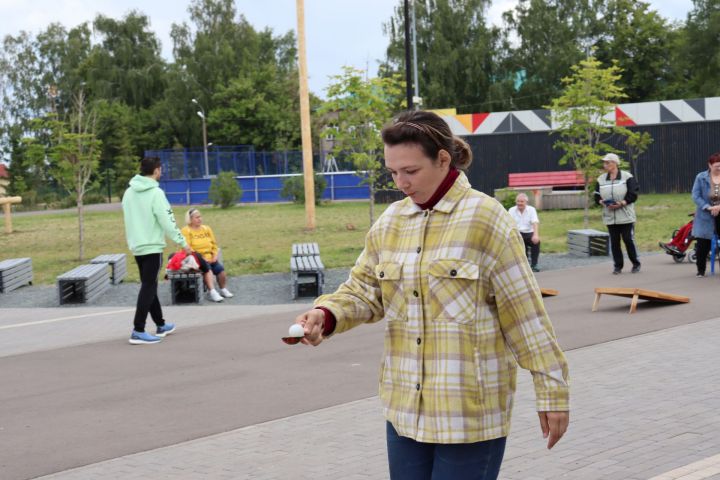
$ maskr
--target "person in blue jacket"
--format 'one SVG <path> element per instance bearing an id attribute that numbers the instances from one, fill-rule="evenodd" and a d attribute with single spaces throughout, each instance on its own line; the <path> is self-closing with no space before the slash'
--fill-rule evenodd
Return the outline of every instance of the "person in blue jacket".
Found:
<path id="1" fill-rule="evenodd" d="M 133 331 L 129 340 L 130 344 L 147 344 L 158 343 L 161 339 L 175 330 L 175 324 L 165 322 L 159 300 L 157 296 L 158 275 L 163 262 L 162 254 L 166 246 L 165 235 L 182 247 L 188 255 L 192 252 L 176 223 L 173 211 L 164 193 L 158 186 L 162 171 L 160 158 L 156 157 L 144 157 L 140 164 L 140 174 L 132 178 L 122 200 L 127 244 L 134 256 L 139 269 L 141 284 L 138 296 Z M 145 326 L 148 312 L 157 327 L 155 335 L 145 332 Z"/>
<path id="2" fill-rule="evenodd" d="M 693 184 L 692 195 L 696 208 L 692 231 L 692 236 L 696 239 L 697 267 L 697 277 L 705 276 L 707 260 L 711 247 L 711 240 L 714 234 L 720 231 L 720 152 L 716 152 L 708 158 L 708 169 L 698 173 Z"/>

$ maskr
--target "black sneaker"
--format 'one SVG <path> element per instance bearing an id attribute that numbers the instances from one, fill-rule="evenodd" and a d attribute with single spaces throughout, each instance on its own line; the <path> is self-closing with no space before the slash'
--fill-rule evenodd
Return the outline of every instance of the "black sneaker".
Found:
<path id="1" fill-rule="evenodd" d="M 613 275 L 617 275 L 621 274 L 621 269 L 617 268 L 615 268 L 612 273 Z"/>
<path id="2" fill-rule="evenodd" d="M 697 273 L 696 276 L 697 277 L 701 278 L 705 276 L 705 274 L 703 273 Z"/>
<path id="3" fill-rule="evenodd" d="M 540 272 L 540 269 L 536 266 L 538 265 L 534 265 L 530 267 L 533 272 Z"/>
<path id="4" fill-rule="evenodd" d="M 641 264 L 636 264 L 638 265 L 634 265 L 631 270 L 631 273 L 639 273 L 641 268 Z"/>

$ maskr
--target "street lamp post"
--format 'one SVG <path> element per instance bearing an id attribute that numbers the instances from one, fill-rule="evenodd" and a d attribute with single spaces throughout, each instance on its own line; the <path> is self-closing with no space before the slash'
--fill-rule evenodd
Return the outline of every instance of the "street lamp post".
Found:
<path id="1" fill-rule="evenodd" d="M 200 108 L 200 111 L 196 112 L 202 121 L 203 137 L 203 150 L 204 156 L 205 176 L 208 177 L 210 176 L 209 172 L 208 149 L 206 122 L 206 117 L 205 112 L 203 108 L 194 97 L 191 101 Z"/>

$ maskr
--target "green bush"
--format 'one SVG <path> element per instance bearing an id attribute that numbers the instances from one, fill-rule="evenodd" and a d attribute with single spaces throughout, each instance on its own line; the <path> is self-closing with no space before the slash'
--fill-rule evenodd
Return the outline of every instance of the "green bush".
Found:
<path id="1" fill-rule="evenodd" d="M 516 198 L 519 192 L 509 189 L 496 189 L 494 193 L 495 193 L 495 197 L 503 206 L 507 210 L 512 207 L 515 206 Z"/>
<path id="2" fill-rule="evenodd" d="M 219 206 L 224 209 L 231 207 L 239 200 L 243 193 L 241 188 L 235 178 L 236 174 L 235 172 L 229 172 L 225 171 L 220 173 L 217 177 L 212 180 L 209 192 L 209 198 L 215 206 Z"/>
<path id="3" fill-rule="evenodd" d="M 280 193 L 280 197 L 289 199 L 298 204 L 304 204 L 305 200 L 304 191 L 304 178 L 301 174 L 300 176 L 293 176 L 284 180 L 283 184 L 283 188 Z M 320 202 L 327 185 L 324 175 L 316 173 L 314 182 L 315 198 L 315 204 L 320 206 Z"/>

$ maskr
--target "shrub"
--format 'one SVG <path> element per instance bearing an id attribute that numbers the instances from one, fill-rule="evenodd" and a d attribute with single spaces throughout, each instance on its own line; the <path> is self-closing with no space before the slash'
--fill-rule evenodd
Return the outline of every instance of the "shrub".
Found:
<path id="1" fill-rule="evenodd" d="M 495 192 L 495 197 L 503 206 L 507 210 L 512 207 L 515 206 L 516 198 L 519 192 L 509 189 L 496 189 Z"/>
<path id="2" fill-rule="evenodd" d="M 239 200 L 243 193 L 241 188 L 235 178 L 236 174 L 237 173 L 225 171 L 220 173 L 217 177 L 212 180 L 209 192 L 209 198 L 215 206 L 219 206 L 224 209 L 231 207 Z"/>
<path id="3" fill-rule="evenodd" d="M 289 199 L 298 204 L 304 204 L 305 200 L 304 191 L 304 177 L 301 175 L 289 177 L 283 181 L 283 188 L 280 193 L 280 197 Z M 314 181 L 315 200 L 315 204 L 319 205 L 327 184 L 323 174 L 316 173 Z"/>

